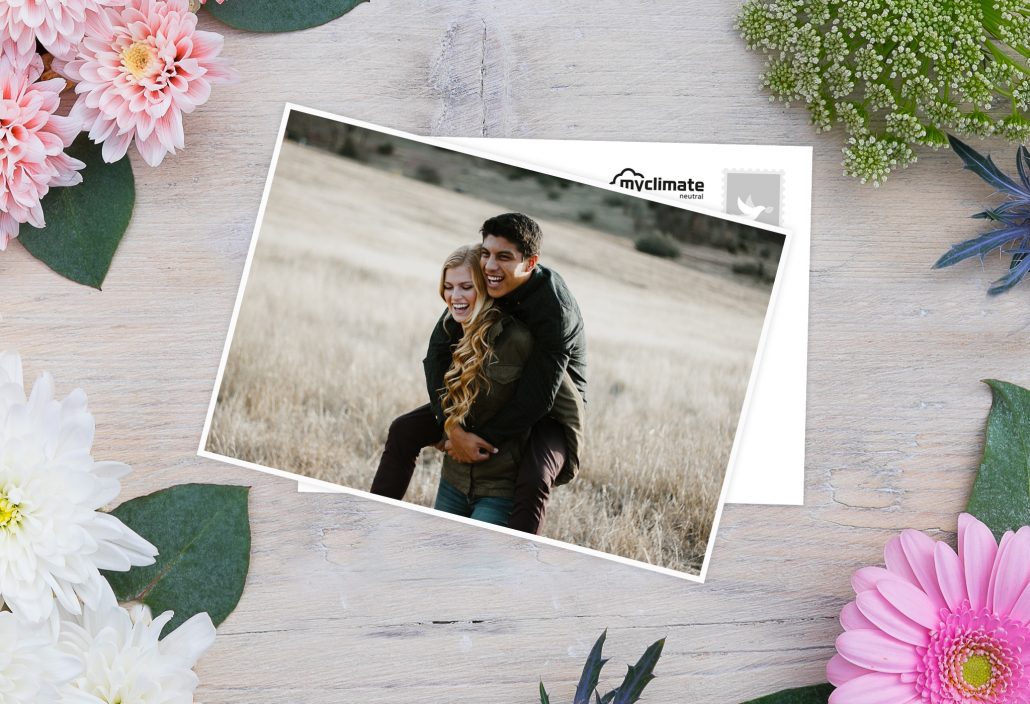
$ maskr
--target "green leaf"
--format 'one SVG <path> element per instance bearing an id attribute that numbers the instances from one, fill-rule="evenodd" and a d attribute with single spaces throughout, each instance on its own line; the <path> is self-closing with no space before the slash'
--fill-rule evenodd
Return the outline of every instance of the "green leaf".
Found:
<path id="1" fill-rule="evenodd" d="M 590 694 L 596 690 L 598 684 L 600 673 L 604 665 L 608 660 L 601 657 L 603 646 L 606 636 L 606 628 L 594 644 L 586 662 L 574 696 L 573 704 L 590 704 Z"/>
<path id="2" fill-rule="evenodd" d="M 225 24 L 239 29 L 258 32 L 289 32 L 318 26 L 340 17 L 367 0 L 303 0 L 303 2 L 284 2 L 280 0 L 228 0 L 221 5 L 214 0 L 208 0 L 205 6 L 212 16 Z"/>
<path id="3" fill-rule="evenodd" d="M 38 229 L 26 224 L 21 225 L 18 240 L 29 252 L 59 274 L 75 282 L 100 289 L 117 248 L 131 219 L 135 198 L 134 178 L 128 157 L 112 164 L 104 163 L 100 149 L 83 134 L 65 151 L 68 155 L 85 163 L 85 168 L 80 171 L 84 181 L 76 186 L 52 188 L 41 202 L 47 227 Z"/>
<path id="4" fill-rule="evenodd" d="M 541 680 L 539 688 L 540 692 L 541 704 L 550 704 L 550 699 Z"/>
<path id="5" fill-rule="evenodd" d="M 104 572 L 119 601 L 141 600 L 157 614 L 172 609 L 176 615 L 164 630 L 166 634 L 195 614 L 207 611 L 216 627 L 232 612 L 241 597 L 249 566 L 251 540 L 248 513 L 248 487 L 205 484 L 187 484 L 169 488 L 123 503 L 111 513 L 158 548 L 159 554 L 155 565 L 134 568 L 127 572 Z"/>
<path id="6" fill-rule="evenodd" d="M 665 642 L 664 638 L 652 643 L 634 666 L 629 666 L 627 674 L 622 684 L 618 687 L 616 697 L 611 701 L 615 704 L 633 704 L 638 701 L 644 688 L 654 677 L 652 673 L 659 659 Z"/>
<path id="7" fill-rule="evenodd" d="M 999 539 L 1006 530 L 1014 530 L 1030 524 L 1030 390 L 1010 383 L 994 380 L 985 380 L 993 392 L 993 404 L 987 420 L 986 437 L 982 460 L 969 503 L 966 510 L 987 525 Z"/>
<path id="8" fill-rule="evenodd" d="M 826 704 L 834 687 L 827 683 L 822 684 L 790 689 L 782 691 L 745 702 L 744 704 Z"/>

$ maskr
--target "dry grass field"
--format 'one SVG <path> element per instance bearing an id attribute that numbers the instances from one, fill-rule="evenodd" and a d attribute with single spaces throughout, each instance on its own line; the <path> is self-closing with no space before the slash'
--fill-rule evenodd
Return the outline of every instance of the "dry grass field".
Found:
<path id="1" fill-rule="evenodd" d="M 427 402 L 421 363 L 430 331 L 443 308 L 436 291 L 440 264 L 453 247 L 477 240 L 481 221 L 506 209 L 489 202 L 379 170 L 308 147 L 284 143 L 208 438 L 208 451 L 360 489 L 369 487 L 392 417 Z M 539 219 L 545 236 L 542 262 L 560 271 L 579 301 L 587 327 L 589 381 L 585 449 L 580 477 L 554 491 L 545 534 L 555 539 L 691 573 L 699 571 L 718 500 L 768 301 L 768 290 L 636 252 L 631 241 L 578 225 Z M 439 474 L 439 453 L 425 450 L 407 499 L 432 506 Z"/>

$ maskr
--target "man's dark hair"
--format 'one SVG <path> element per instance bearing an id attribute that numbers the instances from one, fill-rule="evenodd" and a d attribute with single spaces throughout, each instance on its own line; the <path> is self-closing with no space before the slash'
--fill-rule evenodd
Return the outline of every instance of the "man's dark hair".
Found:
<path id="1" fill-rule="evenodd" d="M 484 239 L 489 235 L 501 237 L 513 242 L 526 259 L 540 254 L 542 234 L 539 225 L 531 218 L 521 213 L 505 213 L 485 220 L 480 231 Z"/>

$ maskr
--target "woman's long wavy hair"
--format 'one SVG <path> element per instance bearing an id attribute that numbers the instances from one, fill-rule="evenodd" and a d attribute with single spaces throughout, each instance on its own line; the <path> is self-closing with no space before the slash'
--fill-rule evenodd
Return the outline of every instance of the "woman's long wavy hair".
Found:
<path id="1" fill-rule="evenodd" d="M 489 330 L 501 318 L 501 313 L 487 293 L 486 282 L 480 265 L 481 245 L 467 245 L 458 249 L 447 258 L 442 269 L 440 283 L 440 294 L 443 299 L 445 277 L 448 270 L 462 266 L 469 268 L 477 295 L 475 304 L 468 319 L 463 324 L 463 336 L 453 351 L 451 364 L 444 376 L 444 392 L 441 405 L 445 416 L 444 429 L 449 434 L 466 420 L 480 391 L 489 388 L 489 380 L 484 371 L 493 353 L 492 347 L 487 338 Z M 454 323 L 450 317 L 447 322 Z"/>

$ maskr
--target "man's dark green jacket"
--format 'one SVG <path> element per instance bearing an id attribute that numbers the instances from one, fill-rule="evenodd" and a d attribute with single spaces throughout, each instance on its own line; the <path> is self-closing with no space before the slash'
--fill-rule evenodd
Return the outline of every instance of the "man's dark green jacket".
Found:
<path id="1" fill-rule="evenodd" d="M 561 276 L 551 269 L 537 265 L 530 279 L 506 296 L 495 299 L 495 303 L 505 312 L 523 321 L 533 337 L 533 347 L 513 399 L 480 427 L 465 428 L 495 445 L 527 431 L 551 410 L 566 369 L 585 402 L 586 398 L 586 344 L 582 316 L 575 300 Z M 431 406 L 435 416 L 442 426 L 443 418 L 440 403 L 444 375 L 450 366 L 453 346 L 461 337 L 461 327 L 445 312 L 433 331 L 424 365 Z"/>

